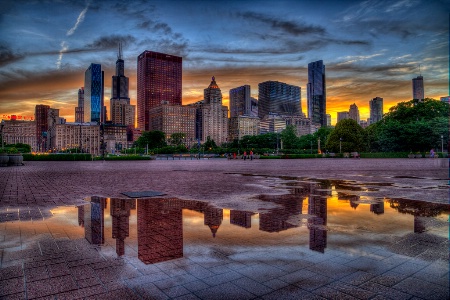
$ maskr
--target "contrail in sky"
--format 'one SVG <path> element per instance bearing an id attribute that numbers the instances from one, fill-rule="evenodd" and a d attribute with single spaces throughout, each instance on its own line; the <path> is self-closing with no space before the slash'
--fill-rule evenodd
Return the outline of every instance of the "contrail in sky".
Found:
<path id="1" fill-rule="evenodd" d="M 73 34 L 79 25 L 79 24 L 83 22 L 85 15 L 89 7 L 89 3 L 90 5 L 89 1 L 86 6 L 82 12 L 79 15 L 75 24 L 72 28 L 68 30 L 66 35 L 69 36 Z"/>
<path id="2" fill-rule="evenodd" d="M 62 43 L 61 41 L 61 50 L 60 50 L 58 59 L 56 63 L 57 69 L 60 69 L 61 65 L 62 58 L 64 53 L 65 52 L 69 49 L 67 44 L 64 40 Z"/>

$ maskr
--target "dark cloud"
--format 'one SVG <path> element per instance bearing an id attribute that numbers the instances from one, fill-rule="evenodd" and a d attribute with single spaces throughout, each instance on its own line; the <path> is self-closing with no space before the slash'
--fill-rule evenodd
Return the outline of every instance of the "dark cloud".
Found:
<path id="1" fill-rule="evenodd" d="M 389 76 L 408 75 L 413 74 L 417 66 L 413 64 L 395 64 L 373 65 L 367 65 L 360 63 L 343 63 L 339 64 L 326 64 L 327 71 L 332 71 L 342 73 L 349 73 L 353 74 L 357 76 L 365 75 L 373 77 L 374 73 L 378 76 Z"/>
<path id="2" fill-rule="evenodd" d="M 203 47 L 195 50 L 199 52 L 220 54 L 259 55 L 295 54 L 321 49 L 330 45 L 357 46 L 369 46 L 372 44 L 368 41 L 362 40 L 353 40 L 330 38 L 325 38 L 301 40 L 277 36 L 273 36 L 266 34 L 256 34 L 260 39 L 273 41 L 269 46 L 237 47 L 233 47 L 210 44 L 201 46 Z M 249 60 L 251 63 L 252 59 Z"/>
<path id="3" fill-rule="evenodd" d="M 93 52 L 94 53 L 102 50 L 117 49 L 120 42 L 124 48 L 136 42 L 136 38 L 130 35 L 111 35 L 101 37 L 88 44 L 83 48 L 76 48 L 70 49 L 63 51 L 64 55 L 68 54 Z M 26 58 L 38 56 L 53 55 L 59 55 L 61 50 L 41 51 L 31 52 L 17 53 L 13 52 L 9 46 L 4 45 L 0 45 L 0 66 L 11 64 Z"/>
<path id="4" fill-rule="evenodd" d="M 108 36 L 104 36 L 99 38 L 95 40 L 90 44 L 86 45 L 87 48 L 96 49 L 96 50 L 111 49 L 117 48 L 119 44 L 120 43 L 125 46 L 129 45 L 135 42 L 136 38 L 130 35 L 112 35 Z"/>
<path id="5" fill-rule="evenodd" d="M 105 1 L 106 6 L 108 6 L 103 9 L 108 9 L 112 8 L 114 10 L 124 18 L 132 19 L 137 20 L 145 20 L 147 17 L 147 15 L 153 13 L 156 9 L 154 2 L 145 0 L 135 0 L 131 3 L 127 1 L 123 1 L 119 0 L 112 4 L 111 1 Z"/>
<path id="6" fill-rule="evenodd" d="M 188 53 L 188 41 L 182 38 L 177 40 L 166 38 L 160 39 L 146 39 L 142 41 L 138 44 L 139 47 L 143 47 L 148 50 L 164 53 L 166 53 L 178 56 L 186 57 Z"/>
<path id="7" fill-rule="evenodd" d="M 137 26 L 138 28 L 148 30 L 159 32 L 166 35 L 172 35 L 173 33 L 172 29 L 167 23 L 161 22 L 157 22 L 150 20 L 145 20 L 145 21 L 138 23 Z"/>
<path id="8" fill-rule="evenodd" d="M 297 22 L 280 20 L 279 18 L 272 17 L 267 15 L 253 12 L 245 12 L 238 15 L 243 18 L 252 22 L 260 22 L 265 23 L 269 25 L 274 29 L 280 30 L 286 33 L 296 36 L 302 35 L 317 34 L 322 35 L 326 33 L 326 31 L 324 27 L 302 23 Z"/>
<path id="9" fill-rule="evenodd" d="M 20 60 L 24 58 L 26 56 L 23 54 L 13 53 L 13 52 L 9 47 L 4 45 L 0 45 L 0 66 L 3 66 L 8 64 L 13 63 Z"/>

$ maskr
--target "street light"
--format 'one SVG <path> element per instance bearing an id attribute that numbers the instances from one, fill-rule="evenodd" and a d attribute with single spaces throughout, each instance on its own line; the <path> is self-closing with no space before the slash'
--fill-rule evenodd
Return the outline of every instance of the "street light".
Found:
<path id="1" fill-rule="evenodd" d="M 341 146 L 342 138 L 339 139 L 340 143 L 340 153 L 342 153 L 341 148 Z"/>
<path id="2" fill-rule="evenodd" d="M 443 135 L 441 135 L 441 153 L 445 152 L 443 150 Z"/>

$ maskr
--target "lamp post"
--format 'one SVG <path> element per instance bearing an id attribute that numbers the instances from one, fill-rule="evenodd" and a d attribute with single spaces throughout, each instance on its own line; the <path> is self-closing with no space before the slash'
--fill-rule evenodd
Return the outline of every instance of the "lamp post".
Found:
<path id="1" fill-rule="evenodd" d="M 340 144 L 339 142 L 340 148 L 340 153 L 342 153 L 341 149 L 341 145 L 342 139 L 341 137 L 339 140 Z"/>
<path id="2" fill-rule="evenodd" d="M 312 154 L 312 140 L 310 140 L 310 154 Z"/>
<path id="3" fill-rule="evenodd" d="M 443 153 L 443 135 L 441 135 L 441 153 Z"/>
<path id="4" fill-rule="evenodd" d="M 321 140 L 319 136 L 318 141 L 318 151 L 319 155 L 321 152 L 321 148 L 320 144 Z"/>

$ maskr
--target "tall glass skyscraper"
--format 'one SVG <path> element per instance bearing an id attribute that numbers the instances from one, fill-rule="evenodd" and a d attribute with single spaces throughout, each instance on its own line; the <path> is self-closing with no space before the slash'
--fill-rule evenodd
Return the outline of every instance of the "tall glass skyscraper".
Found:
<path id="1" fill-rule="evenodd" d="M 383 98 L 377 97 L 376 97 L 369 101 L 370 113 L 370 124 L 373 124 L 379 121 L 383 118 Z"/>
<path id="2" fill-rule="evenodd" d="M 119 47 L 119 51 L 116 63 L 116 73 L 112 77 L 111 95 L 110 104 L 110 112 L 111 120 L 113 124 L 123 125 L 135 127 L 135 105 L 130 105 L 129 90 L 129 78 L 124 75 L 124 61 L 122 58 L 122 49 L 120 44 Z"/>
<path id="3" fill-rule="evenodd" d="M 307 100 L 308 116 L 311 120 L 312 123 L 319 124 L 322 126 L 327 126 L 326 111 L 326 89 L 325 66 L 322 60 L 318 61 L 309 63 L 308 66 L 308 73 L 307 96 Z"/>
<path id="4" fill-rule="evenodd" d="M 245 115 L 250 116 L 251 112 L 251 102 L 252 100 L 250 96 L 250 85 L 245 85 L 229 90 L 230 113 L 230 117 L 235 117 Z"/>
<path id="5" fill-rule="evenodd" d="M 155 52 L 146 50 L 138 56 L 137 65 L 137 98 L 138 120 L 138 128 L 149 131 L 149 110 L 154 107 L 161 105 L 162 102 L 174 105 L 182 105 L 182 57 Z"/>
<path id="6" fill-rule="evenodd" d="M 96 64 L 92 63 L 86 71 L 85 74 L 84 107 L 84 122 L 105 122 L 104 117 L 103 82 L 103 73 L 100 64 Z"/>
<path id="7" fill-rule="evenodd" d="M 301 89 L 300 87 L 276 81 L 266 81 L 258 84 L 259 93 L 258 100 L 258 115 L 261 119 L 270 114 L 287 115 L 301 115 Z"/>
<path id="8" fill-rule="evenodd" d="M 413 91 L 413 99 L 419 100 L 423 100 L 425 98 L 424 95 L 424 89 L 423 76 L 417 76 L 417 77 L 412 79 Z"/>

